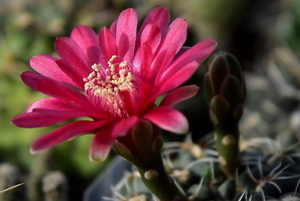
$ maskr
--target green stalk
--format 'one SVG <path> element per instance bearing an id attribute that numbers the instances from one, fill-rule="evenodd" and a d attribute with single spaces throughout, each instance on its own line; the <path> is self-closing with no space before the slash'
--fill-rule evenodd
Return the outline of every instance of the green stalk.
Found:
<path id="1" fill-rule="evenodd" d="M 147 168 L 138 168 L 139 171 L 141 175 L 142 180 L 148 189 L 161 201 L 187 201 L 187 199 L 184 194 L 180 191 L 174 182 L 173 178 L 170 177 L 164 167 L 161 156 L 160 154 L 156 154 L 156 155 L 148 166 Z"/>
<path id="2" fill-rule="evenodd" d="M 161 130 L 149 122 L 145 120 L 140 120 L 132 129 L 130 133 L 124 137 L 116 140 L 113 146 L 114 151 L 136 166 L 146 187 L 161 201 L 186 201 L 188 200 L 183 193 L 179 189 L 176 185 L 173 179 L 169 175 L 166 170 L 164 166 L 162 157 L 161 153 L 161 149 L 163 145 L 163 141 L 161 135 Z"/>
<path id="3" fill-rule="evenodd" d="M 221 124 L 215 125 L 216 139 L 216 148 L 219 154 L 219 159 L 221 166 L 222 169 L 227 176 L 231 177 L 235 177 L 236 170 L 238 166 L 239 160 L 239 135 L 238 122 L 237 122 L 232 123 L 228 124 Z"/>

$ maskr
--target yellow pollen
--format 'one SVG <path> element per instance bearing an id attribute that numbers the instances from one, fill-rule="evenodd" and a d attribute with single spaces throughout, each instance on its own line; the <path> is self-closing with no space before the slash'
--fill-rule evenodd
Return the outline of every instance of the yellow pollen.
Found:
<path id="1" fill-rule="evenodd" d="M 107 63 L 109 67 L 105 67 L 100 64 L 94 64 L 90 67 L 94 70 L 85 78 L 82 79 L 85 83 L 84 88 L 86 93 L 95 97 L 100 97 L 101 104 L 104 104 L 104 108 L 107 108 L 110 112 L 115 114 L 120 117 L 128 114 L 124 109 L 124 99 L 123 101 L 119 93 L 123 91 L 128 91 L 132 96 L 132 92 L 134 92 L 134 86 L 133 81 L 134 77 L 132 73 L 128 69 L 123 67 L 129 66 L 127 61 L 122 61 L 120 64 L 113 61 L 118 57 L 114 54 Z"/>
<path id="2" fill-rule="evenodd" d="M 129 64 L 125 61 L 122 61 L 119 65 L 120 68 L 127 66 Z"/>

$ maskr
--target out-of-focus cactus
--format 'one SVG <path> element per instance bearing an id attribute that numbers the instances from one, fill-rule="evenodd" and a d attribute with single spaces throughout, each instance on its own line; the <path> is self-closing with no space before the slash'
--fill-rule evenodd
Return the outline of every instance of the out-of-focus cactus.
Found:
<path id="1" fill-rule="evenodd" d="M 64 174 L 59 171 L 50 171 L 52 172 L 48 172 L 43 178 L 42 181 L 43 187 L 43 191 L 45 195 L 44 201 L 67 201 L 67 189 L 68 187 L 66 178 Z"/>
<path id="2" fill-rule="evenodd" d="M 3 201 L 11 201 L 24 200 L 24 201 L 28 200 L 28 197 L 26 191 L 26 186 L 24 185 L 20 185 L 21 182 L 21 184 L 25 181 L 25 177 L 22 174 L 18 167 L 12 164 L 8 163 L 1 163 L 0 166 L 0 200 Z"/>
<path id="3" fill-rule="evenodd" d="M 204 85 L 205 97 L 210 108 L 210 117 L 215 127 L 216 139 L 216 147 L 219 154 L 219 160 L 223 170 L 227 176 L 234 177 L 239 160 L 239 151 L 238 147 L 239 139 L 239 132 L 238 123 L 243 113 L 243 103 L 245 99 L 246 93 L 245 81 L 239 63 L 234 56 L 228 53 L 219 52 L 213 55 L 209 61 L 208 66 L 208 70 L 204 79 Z"/>

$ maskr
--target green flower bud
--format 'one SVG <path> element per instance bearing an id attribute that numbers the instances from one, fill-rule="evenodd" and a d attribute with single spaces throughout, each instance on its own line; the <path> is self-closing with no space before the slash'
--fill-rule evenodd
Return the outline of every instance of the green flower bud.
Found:
<path id="1" fill-rule="evenodd" d="M 218 95 L 220 92 L 220 90 L 222 86 L 222 84 L 226 78 L 226 76 L 230 73 L 228 64 L 225 57 L 222 54 L 222 52 L 214 55 L 213 54 L 214 58 L 209 65 L 208 70 L 211 74 L 214 86 L 215 91 Z"/>
<path id="2" fill-rule="evenodd" d="M 240 82 L 241 84 L 242 80 L 242 76 L 243 77 L 241 69 L 241 67 L 238 61 L 233 55 L 226 52 L 225 51 L 224 55 L 228 64 L 230 69 L 230 73 L 236 77 Z"/>
<path id="3" fill-rule="evenodd" d="M 210 72 L 208 72 L 205 74 L 204 83 L 205 88 L 204 93 L 206 94 L 204 94 L 207 101 L 208 102 L 210 102 L 212 99 L 216 94 L 214 87 L 214 85 L 212 77 Z"/>
<path id="4" fill-rule="evenodd" d="M 224 110 L 226 110 L 228 115 L 232 117 L 235 110 L 240 104 L 244 102 L 246 94 L 245 80 L 242 74 L 241 68 L 239 63 L 236 58 L 232 55 L 228 53 L 224 52 L 218 52 L 211 57 L 208 63 L 208 70 L 204 78 L 204 91 L 206 100 L 209 104 L 210 108 L 213 110 L 217 117 L 225 117 Z M 230 111 L 227 106 L 223 109 L 224 105 L 224 102 L 229 103 Z M 217 100 L 221 100 L 220 95 L 226 101 L 216 101 Z M 241 113 L 240 108 L 239 109 L 239 113 Z M 219 103 L 221 105 L 215 105 Z"/>
<path id="5" fill-rule="evenodd" d="M 241 100 L 241 86 L 239 80 L 234 76 L 230 74 L 228 74 L 222 84 L 221 88 L 220 93 L 229 103 L 231 107 L 235 107 Z"/>
<path id="6" fill-rule="evenodd" d="M 215 95 L 217 96 L 214 96 L 210 103 L 210 105 L 211 109 L 215 112 L 218 118 L 222 118 L 227 114 L 230 109 L 230 104 L 228 102 L 224 97 L 220 95 Z"/>

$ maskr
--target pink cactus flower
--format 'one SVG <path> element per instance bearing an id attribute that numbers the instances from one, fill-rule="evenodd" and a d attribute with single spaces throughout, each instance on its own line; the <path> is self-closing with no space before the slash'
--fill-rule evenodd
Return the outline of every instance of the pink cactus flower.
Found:
<path id="1" fill-rule="evenodd" d="M 31 72 L 24 72 L 21 76 L 23 82 L 33 89 L 50 96 L 32 103 L 23 114 L 16 116 L 11 122 L 17 126 L 26 128 L 45 127 L 71 119 L 79 117 L 89 117 L 91 120 L 77 120 L 61 127 L 37 139 L 31 146 L 31 153 L 38 152 L 84 134 L 95 134 L 90 150 L 90 159 L 97 162 L 105 160 L 111 148 L 113 142 L 119 137 L 124 137 L 136 123 L 140 119 L 146 119 L 161 128 L 174 133 L 186 133 L 188 129 L 188 123 L 186 117 L 178 111 L 172 108 L 174 104 L 191 97 L 197 93 L 198 87 L 194 85 L 177 88 L 192 76 L 202 61 L 209 56 L 216 46 L 216 42 L 212 40 L 205 40 L 190 48 L 182 48 L 187 36 L 187 23 L 184 19 L 178 18 L 169 25 L 170 15 L 167 9 L 163 7 L 159 7 L 152 10 L 146 17 L 138 31 L 137 28 L 138 18 L 135 9 L 127 9 L 122 12 L 117 20 L 108 28 L 104 27 L 98 35 L 90 28 L 86 26 L 78 26 L 72 30 L 71 37 L 58 37 L 55 41 L 55 48 L 60 58 L 56 58 L 49 55 L 36 55 L 30 61 L 31 67 L 39 73 Z M 169 93 L 157 107 L 155 104 L 155 100 L 164 93 Z"/>

